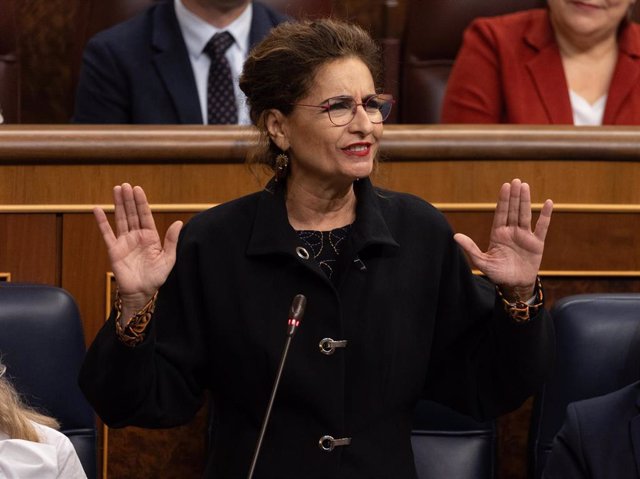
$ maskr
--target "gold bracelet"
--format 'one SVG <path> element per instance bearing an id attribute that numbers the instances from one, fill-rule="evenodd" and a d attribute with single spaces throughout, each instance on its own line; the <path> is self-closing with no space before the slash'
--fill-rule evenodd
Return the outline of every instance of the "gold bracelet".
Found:
<path id="1" fill-rule="evenodd" d="M 544 296 L 542 286 L 541 279 L 537 276 L 534 292 L 534 300 L 532 304 L 518 299 L 513 303 L 508 301 L 504 296 L 499 286 L 496 285 L 496 291 L 503 304 L 505 311 L 514 322 L 519 323 L 524 323 L 529 321 L 531 317 L 536 315 L 544 303 Z"/>
<path id="2" fill-rule="evenodd" d="M 154 312 L 157 295 L 157 291 L 143 308 L 134 314 L 124 327 L 120 324 L 120 320 L 122 312 L 122 300 L 117 290 L 116 292 L 116 298 L 114 303 L 114 307 L 117 313 L 115 318 L 116 332 L 118 339 L 124 344 L 130 347 L 135 346 L 144 340 L 144 333 Z"/>

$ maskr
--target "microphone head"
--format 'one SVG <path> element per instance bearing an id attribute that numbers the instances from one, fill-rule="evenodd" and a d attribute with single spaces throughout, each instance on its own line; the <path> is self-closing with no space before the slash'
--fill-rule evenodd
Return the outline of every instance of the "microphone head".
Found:
<path id="1" fill-rule="evenodd" d="M 293 336 L 295 332 L 301 321 L 305 311 L 307 301 L 305 296 L 301 294 L 297 294 L 294 298 L 290 307 L 289 314 L 287 333 L 288 336 Z"/>

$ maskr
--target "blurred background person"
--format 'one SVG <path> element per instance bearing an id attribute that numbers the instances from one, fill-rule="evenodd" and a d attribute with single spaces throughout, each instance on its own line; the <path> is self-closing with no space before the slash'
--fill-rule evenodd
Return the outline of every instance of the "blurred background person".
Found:
<path id="1" fill-rule="evenodd" d="M 629 19 L 636 0 L 548 0 L 548 9 L 536 9 L 497 17 L 476 19 L 467 29 L 448 82 L 441 117 L 442 123 L 517 123 L 521 124 L 628 125 L 640 124 L 640 27 Z"/>
<path id="2" fill-rule="evenodd" d="M 613 393 L 569 404 L 564 424 L 554 440 L 553 447 L 543 474 L 543 479 L 635 479 L 639 478 L 640 462 L 640 382 L 636 382 Z"/>
<path id="3" fill-rule="evenodd" d="M 283 346 L 287 311 L 296 293 L 308 296 L 306 313 L 291 349 L 256 470 L 256 478 L 375 478 L 414 479 L 416 474 L 410 439 L 414 407 L 423 396 L 482 420 L 516 408 L 543 383 L 551 367 L 554 347 L 553 326 L 543 307 L 541 287 L 537 277 L 553 206 L 548 199 L 532 232 L 529 185 L 518 180 L 502 185 L 487 252 L 482 252 L 468 236 L 453 234 L 444 216 L 418 197 L 375 188 L 370 180 L 393 97 L 379 92 L 380 60 L 377 45 L 361 27 L 330 20 L 285 24 L 276 27 L 248 58 L 240 84 L 249 101 L 251 117 L 262 135 L 252 163 L 266 166 L 273 177 L 265 189 L 201 213 L 182 228 L 181 221 L 170 225 L 162 245 L 143 189 L 126 184 L 114 187 L 115 233 L 101 208 L 95 210 L 119 289 L 114 312 L 89 348 L 79 383 L 100 416 L 111 426 L 167 427 L 188 422 L 201 405 L 204 390 L 211 390 L 213 410 L 207 477 L 233 478 L 246 476 Z M 459 243 L 492 283 L 472 274 Z"/>
<path id="4" fill-rule="evenodd" d="M 249 50 L 265 36 L 271 28 L 287 18 L 263 4 L 249 0 L 165 0 L 154 5 L 135 17 L 98 34 L 90 40 L 84 51 L 82 67 L 76 93 L 73 121 L 78 123 L 196 124 L 250 124 L 245 98 L 238 86 L 238 79 Z"/>
<path id="5" fill-rule="evenodd" d="M 10 479 L 86 479 L 86 475 L 74 448 L 69 439 L 58 431 L 59 425 L 55 419 L 36 412 L 22 402 L 18 393 L 6 376 L 7 367 L 0 363 L 0 477 Z"/>

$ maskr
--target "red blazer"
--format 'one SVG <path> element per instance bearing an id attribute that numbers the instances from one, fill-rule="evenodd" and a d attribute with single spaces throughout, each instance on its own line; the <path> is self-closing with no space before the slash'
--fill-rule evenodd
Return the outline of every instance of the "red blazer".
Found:
<path id="1" fill-rule="evenodd" d="M 527 124 L 574 124 L 567 84 L 558 47 L 546 9 L 535 9 L 497 17 L 476 19 L 465 31 L 464 39 L 448 81 L 441 118 L 441 123 L 504 123 Z M 608 94 L 603 120 L 603 124 L 640 125 L 640 25 L 630 23 L 624 25 L 619 34 L 619 55 Z"/>

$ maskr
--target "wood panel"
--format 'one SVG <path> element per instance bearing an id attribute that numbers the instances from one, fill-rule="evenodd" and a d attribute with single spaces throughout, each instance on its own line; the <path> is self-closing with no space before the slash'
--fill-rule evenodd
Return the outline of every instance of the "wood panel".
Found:
<path id="1" fill-rule="evenodd" d="M 241 162 L 255 137 L 252 129 L 232 127 L 101 128 L 69 127 L 8 127 L 0 129 L 0 272 L 14 272 L 12 279 L 60 284 L 77 299 L 83 318 L 87 343 L 91 341 L 105 320 L 108 262 L 105 248 L 90 211 L 93 204 L 110 204 L 112 185 L 125 181 L 143 185 L 152 201 L 161 234 L 174 219 L 187 219 L 196 211 L 262 188 L 265 177 L 255 176 Z M 637 291 L 640 286 L 640 239 L 636 239 L 640 223 L 640 193 L 634 185 L 640 184 L 640 132 L 635 129 L 507 128 L 503 127 L 455 128 L 409 126 L 388 128 L 382 148 L 386 161 L 381 164 L 374 182 L 392 189 L 411 192 L 441 207 L 454 230 L 468 234 L 485 248 L 499 185 L 517 175 L 531 183 L 536 204 L 550 196 L 556 203 L 543 264 L 545 290 L 550 304 L 561 296 L 581 292 L 604 291 Z M 172 470 L 176 477 L 198 477 L 203 466 L 205 413 L 204 409 L 197 420 L 180 429 L 153 432 L 131 428 L 108 431 L 107 467 L 110 477 L 166 477 Z M 500 420 L 500 474 L 502 479 L 523 477 L 526 466 L 526 440 L 531 404 L 527 405 Z M 128 453 L 140 443 L 148 453 L 139 457 Z"/>
<path id="2" fill-rule="evenodd" d="M 0 272 L 9 273 L 12 281 L 50 284 L 59 286 L 59 239 L 57 219 L 55 214 L 35 214 L 31 215 L 9 214 L 0 214 Z"/>

